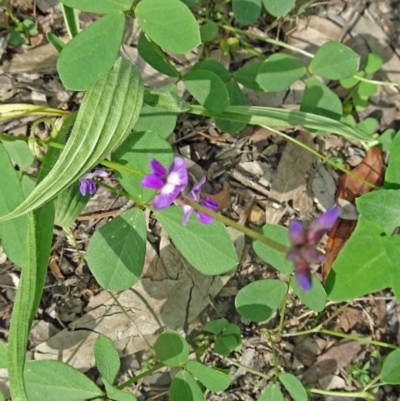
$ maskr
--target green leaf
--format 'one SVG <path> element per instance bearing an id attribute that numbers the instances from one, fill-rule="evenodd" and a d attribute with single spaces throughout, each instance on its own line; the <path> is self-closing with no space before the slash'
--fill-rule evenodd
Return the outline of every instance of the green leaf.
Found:
<path id="1" fill-rule="evenodd" d="M 334 262 L 325 287 L 329 299 L 336 301 L 341 301 L 350 300 L 363 295 L 378 291 L 391 285 L 390 272 L 390 263 L 387 257 L 384 239 L 382 237 L 382 229 L 375 224 L 367 221 L 362 214 L 359 219 L 355 230 Z"/>
<path id="2" fill-rule="evenodd" d="M 390 272 L 391 284 L 393 291 L 394 295 L 396 296 L 397 300 L 400 300 L 400 236 L 396 235 L 394 236 L 388 237 L 384 239 L 384 243 L 388 258 L 391 263 L 390 266 Z"/>
<path id="3" fill-rule="evenodd" d="M 102 396 L 103 392 L 88 378 L 82 373 L 71 366 L 59 361 L 53 360 L 37 360 L 35 361 L 27 361 L 25 369 L 25 377 L 27 393 L 29 394 L 29 401 L 42 401 L 48 398 L 50 393 L 52 401 L 77 401 Z"/>
<path id="4" fill-rule="evenodd" d="M 295 293 L 303 303 L 313 311 L 320 312 L 324 310 L 327 296 L 324 288 L 319 280 L 314 276 L 312 276 L 312 285 L 310 290 L 306 292 L 303 291 L 295 279 L 291 281 L 291 285 Z"/>
<path id="5" fill-rule="evenodd" d="M 146 173 L 150 173 L 150 159 L 155 158 L 168 169 L 173 160 L 173 152 L 171 147 L 168 142 L 161 138 L 156 134 L 152 132 L 146 132 L 142 133 L 136 133 L 128 137 L 124 143 L 112 154 L 112 161 L 123 165 L 128 168 L 136 170 L 140 172 L 143 171 L 143 176 L 117 170 L 116 175 L 125 190 L 140 203 L 144 203 L 149 201 L 155 195 L 156 191 L 151 189 L 144 188 L 140 183 Z"/>
<path id="6" fill-rule="evenodd" d="M 28 35 L 32 36 L 37 34 L 38 32 L 37 27 L 34 21 L 27 19 L 26 19 L 22 21 L 23 28 L 23 32 Z"/>
<path id="7" fill-rule="evenodd" d="M 302 384 L 293 374 L 287 373 L 281 373 L 278 377 L 279 381 L 281 382 L 292 398 L 296 401 L 308 401 L 308 396 L 307 392 Z"/>
<path id="8" fill-rule="evenodd" d="M 125 24 L 125 16 L 123 12 L 117 12 L 103 17 L 94 22 L 76 36 L 63 48 L 57 61 L 57 68 L 61 81 L 67 89 L 76 90 L 86 90 L 91 85 L 109 73 L 117 57 L 122 40 Z"/>
<path id="9" fill-rule="evenodd" d="M 183 3 L 187 5 L 187 7 L 191 7 L 190 8 L 197 4 L 198 0 L 181 0 Z"/>
<path id="10" fill-rule="evenodd" d="M 236 81 L 232 80 L 225 84 L 229 97 L 231 105 L 247 105 L 247 100 Z M 240 131 L 246 127 L 246 123 L 240 123 L 222 119 L 215 119 L 215 123 L 220 130 L 226 133 L 232 134 Z"/>
<path id="11" fill-rule="evenodd" d="M 380 69 L 383 63 L 383 61 L 382 57 L 377 54 L 373 53 L 368 53 L 364 61 L 364 68 L 366 73 L 368 74 L 372 74 Z"/>
<path id="12" fill-rule="evenodd" d="M 215 74 L 225 83 L 230 79 L 230 73 L 221 63 L 216 60 L 212 58 L 207 58 L 197 63 L 193 66 L 193 71 L 200 70 L 204 70 L 213 72 Z"/>
<path id="13" fill-rule="evenodd" d="M 363 111 L 368 105 L 368 99 L 360 97 L 357 91 L 353 96 L 353 102 L 354 106 L 357 111 Z"/>
<path id="14" fill-rule="evenodd" d="M 104 0 L 100 1 L 86 0 L 61 0 L 61 4 L 62 3 L 70 7 L 75 8 L 79 10 L 93 13 L 104 14 L 109 14 L 118 11 L 124 11 L 129 10 L 132 4 L 132 0 Z"/>
<path id="15" fill-rule="evenodd" d="M 127 391 L 121 390 L 111 385 L 107 380 L 102 377 L 102 381 L 104 382 L 105 387 L 108 398 L 113 400 L 114 401 L 137 401 L 137 398 L 131 393 Z"/>
<path id="16" fill-rule="evenodd" d="M 135 15 L 138 21 L 140 28 L 157 44 L 168 51 L 179 54 L 183 54 L 188 52 L 200 44 L 200 35 L 198 25 L 194 16 L 186 5 L 179 0 L 141 0 L 135 9 Z"/>
<path id="17" fill-rule="evenodd" d="M 218 25 L 213 21 L 208 21 L 200 27 L 200 31 L 201 41 L 203 43 L 209 42 L 215 39 L 218 33 L 219 29 Z"/>
<path id="18" fill-rule="evenodd" d="M 390 128 L 386 129 L 383 133 L 379 135 L 378 140 L 381 148 L 383 152 L 387 152 L 391 150 L 392 145 L 395 135 L 396 137 L 396 132 L 394 129 Z"/>
<path id="19" fill-rule="evenodd" d="M 379 125 L 379 123 L 377 119 L 370 117 L 366 117 L 362 122 L 357 125 L 358 129 L 364 132 L 368 135 L 372 136 L 372 135 L 377 129 Z"/>
<path id="20" fill-rule="evenodd" d="M 144 266 L 146 242 L 146 225 L 143 211 L 136 209 L 131 209 L 118 216 L 103 226 L 95 232 L 89 244 L 86 255 L 89 268 L 100 285 L 110 291 L 119 291 L 128 289 L 138 280 Z"/>
<path id="21" fill-rule="evenodd" d="M 94 355 L 97 369 L 98 369 L 102 377 L 102 379 L 106 379 L 108 383 L 112 385 L 115 381 L 118 375 L 120 367 L 120 361 L 119 357 L 118 352 L 112 340 L 107 337 L 103 335 L 99 335 L 96 341 L 94 348 Z"/>
<path id="22" fill-rule="evenodd" d="M 0 401 L 6 401 L 6 399 L 2 391 L 0 391 Z"/>
<path id="23" fill-rule="evenodd" d="M 6 345 L 1 341 L 0 342 L 0 368 L 8 368 L 8 358 L 7 353 L 8 355 L 8 349 Z"/>
<path id="24" fill-rule="evenodd" d="M 34 161 L 34 157 L 31 152 L 27 143 L 21 139 L 17 141 L 2 141 L 2 145 L 9 155 L 12 160 L 19 166 L 21 170 L 25 171 L 31 166 Z"/>
<path id="25" fill-rule="evenodd" d="M 216 340 L 214 346 L 214 352 L 221 355 L 226 356 L 233 351 L 238 351 L 241 349 L 242 345 L 240 328 L 235 324 L 228 324 L 228 325 L 223 332 L 217 335 Z"/>
<path id="26" fill-rule="evenodd" d="M 55 207 L 56 207 L 56 215 L 55 220 L 57 224 L 63 227 L 69 227 L 75 220 L 80 214 L 85 207 L 88 202 L 90 198 L 90 194 L 85 195 L 87 196 L 82 196 L 79 189 L 80 183 L 78 182 L 63 190 L 60 194 L 58 194 Z"/>
<path id="27" fill-rule="evenodd" d="M 233 73 L 233 77 L 240 83 L 246 87 L 256 91 L 262 91 L 262 89 L 256 80 L 259 69 L 264 62 L 251 62 L 246 64 L 242 67 Z"/>
<path id="28" fill-rule="evenodd" d="M 65 46 L 65 43 L 59 38 L 51 32 L 47 32 L 46 35 L 47 40 L 51 43 L 58 53 L 60 53 Z"/>
<path id="29" fill-rule="evenodd" d="M 140 74 L 136 67 L 126 60 L 119 59 L 110 73 L 104 78 L 88 89 L 82 101 L 74 127 L 66 146 L 62 152 L 60 157 L 50 172 L 25 201 L 10 213 L 5 216 L 0 217 L 0 221 L 18 217 L 46 203 L 67 187 L 77 180 L 86 172 L 94 167 L 122 143 L 133 127 L 139 114 L 142 103 L 143 85 Z"/>
<path id="30" fill-rule="evenodd" d="M 222 332 L 229 324 L 228 320 L 227 320 L 223 318 L 215 320 L 209 322 L 204 326 L 204 330 L 214 334 L 218 334 Z"/>
<path id="31" fill-rule="evenodd" d="M 184 365 L 187 361 L 189 356 L 190 349 L 189 345 L 185 339 L 181 335 L 174 331 L 170 330 L 165 330 L 158 338 L 154 346 L 154 350 L 157 356 L 161 362 L 168 366 L 180 366 Z"/>
<path id="32" fill-rule="evenodd" d="M 256 80 L 260 87 L 266 91 L 279 92 L 289 88 L 295 81 L 299 79 L 305 74 L 306 70 L 305 66 L 300 61 L 294 57 L 283 53 L 275 53 L 269 57 L 266 61 L 263 62 L 258 71 Z"/>
<path id="33" fill-rule="evenodd" d="M 400 384 L 400 348 L 391 352 L 386 358 L 383 365 L 381 373 L 381 378 L 382 382 L 389 384 Z"/>
<path id="34" fill-rule="evenodd" d="M 145 88 L 144 95 L 144 103 L 145 103 L 153 107 L 159 107 L 172 112 L 186 112 L 189 108 L 189 104 L 178 95 L 178 91 L 176 85 L 172 84 L 169 84 L 160 89 L 153 89 Z"/>
<path id="35" fill-rule="evenodd" d="M 377 85 L 375 84 L 361 81 L 359 85 L 357 90 L 360 97 L 363 98 L 367 98 L 373 96 L 377 91 Z"/>
<path id="36" fill-rule="evenodd" d="M 293 262 L 286 259 L 286 255 L 283 253 L 274 249 L 259 241 L 255 240 L 253 244 L 254 251 L 256 252 L 257 256 L 267 263 L 268 263 L 278 270 L 287 275 L 292 273 L 294 269 Z M 267 224 L 261 228 L 260 233 L 265 237 L 271 239 L 280 244 L 286 247 L 290 247 L 291 245 L 289 238 L 288 228 L 280 226 L 271 224 Z"/>
<path id="37" fill-rule="evenodd" d="M 301 102 L 300 111 L 311 113 L 327 117 L 339 121 L 343 113 L 341 100 L 332 90 L 315 78 L 308 78 Z"/>
<path id="38" fill-rule="evenodd" d="M 268 13 L 272 15 L 272 16 L 279 17 L 285 15 L 294 7 L 295 1 L 296 0 L 278 0 L 280 1 L 272 0 L 263 0 L 263 2 L 264 6 Z"/>
<path id="39" fill-rule="evenodd" d="M 359 66 L 360 56 L 350 48 L 338 42 L 330 41 L 322 45 L 317 51 L 309 66 L 309 69 L 312 74 L 320 76 L 329 79 L 337 80 L 352 77 L 357 73 Z"/>
<path id="40" fill-rule="evenodd" d="M 261 0 L 232 0 L 232 7 L 235 19 L 240 23 L 244 25 L 250 25 L 257 21 L 260 16 L 261 12 Z"/>
<path id="41" fill-rule="evenodd" d="M 224 225 L 220 221 L 215 221 L 211 224 L 205 225 L 199 222 L 193 213 L 186 227 L 182 227 L 182 219 L 183 213 L 180 207 L 175 206 L 155 212 L 156 218 L 168 233 L 177 248 L 188 261 L 191 264 L 202 273 L 208 275 L 217 275 L 222 274 L 234 268 L 238 262 L 237 254 L 227 231 Z"/>
<path id="42" fill-rule="evenodd" d="M 158 71 L 166 75 L 171 77 L 175 77 L 179 76 L 179 72 L 176 69 L 170 62 L 167 57 L 156 44 L 148 40 L 143 32 L 142 32 L 139 37 L 138 43 L 137 47 L 140 55 L 148 64 Z"/>
<path id="43" fill-rule="evenodd" d="M 183 81 L 188 92 L 202 105 L 209 110 L 216 113 L 220 113 L 226 109 L 229 104 L 229 96 L 224 84 L 220 78 L 213 72 L 205 70 L 192 70 L 184 76 Z"/>
<path id="44" fill-rule="evenodd" d="M 391 151 L 387 169 L 386 170 L 385 177 L 384 188 L 389 189 L 400 189 L 400 131 L 398 131 L 394 138 L 390 149 Z"/>
<path id="45" fill-rule="evenodd" d="M 240 290 L 236 297 L 235 302 L 236 309 L 240 315 L 254 322 L 260 322 L 269 319 L 272 315 L 280 306 L 286 294 L 288 288 L 286 283 L 279 280 L 259 280 L 249 284 Z"/>
<path id="46" fill-rule="evenodd" d="M 175 128 L 177 120 L 177 113 L 169 111 L 165 109 L 157 107 L 153 107 L 148 105 L 144 105 L 140 113 L 139 118 L 136 123 L 134 129 L 136 132 L 145 131 L 151 131 L 155 133 L 162 138 L 167 139 L 172 133 Z"/>
<path id="47" fill-rule="evenodd" d="M 14 46 L 18 46 L 24 44 L 29 44 L 29 40 L 20 32 L 15 31 L 11 31 L 9 35 L 9 42 Z"/>
<path id="48" fill-rule="evenodd" d="M 197 361 L 187 361 L 186 366 L 187 370 L 194 376 L 209 390 L 215 392 L 222 391 L 226 390 L 229 386 L 231 382 L 229 375 L 223 373 L 215 369 L 209 368 L 205 366 L 201 363 Z"/>
<path id="49" fill-rule="evenodd" d="M 285 401 L 282 393 L 279 388 L 276 384 L 272 384 L 267 387 L 267 388 L 262 394 L 258 401 Z"/>
<path id="50" fill-rule="evenodd" d="M 170 401 L 202 401 L 204 400 L 202 392 L 199 386 L 190 373 L 181 369 L 175 376 L 172 381 L 169 392 L 169 397 Z"/>

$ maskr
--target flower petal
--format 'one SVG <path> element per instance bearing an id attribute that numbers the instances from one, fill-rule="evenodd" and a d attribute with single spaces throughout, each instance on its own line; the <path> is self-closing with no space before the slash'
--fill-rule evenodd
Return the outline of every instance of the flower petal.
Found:
<path id="1" fill-rule="evenodd" d="M 166 182 L 169 184 L 176 186 L 180 186 L 185 187 L 188 183 L 188 175 L 186 166 L 183 158 L 179 157 L 175 157 L 173 162 L 169 170 Z"/>
<path id="2" fill-rule="evenodd" d="M 79 189 L 81 194 L 84 196 L 86 195 L 89 189 L 90 180 L 84 179 L 80 181 L 80 187 Z"/>
<path id="3" fill-rule="evenodd" d="M 192 189 L 191 194 L 192 197 L 196 202 L 199 201 L 201 188 L 204 183 L 205 183 L 206 179 L 206 178 L 204 175 L 199 181 Z"/>
<path id="4" fill-rule="evenodd" d="M 321 239 L 326 232 L 331 229 L 339 217 L 341 211 L 341 207 L 336 206 L 331 209 L 327 211 L 320 216 L 312 222 L 309 229 L 307 233 L 307 239 L 310 244 L 317 244 Z"/>
<path id="5" fill-rule="evenodd" d="M 143 187 L 160 190 L 164 185 L 164 181 L 158 175 L 152 174 L 148 174 L 150 175 L 146 175 L 140 182 L 140 183 Z"/>
<path id="6" fill-rule="evenodd" d="M 182 225 L 185 226 L 186 226 L 190 216 L 194 209 L 191 206 L 187 205 L 183 205 L 183 212 L 184 212 L 182 220 Z"/>
<path id="7" fill-rule="evenodd" d="M 210 198 L 206 197 L 205 197 L 201 199 L 199 203 L 200 205 L 205 207 L 214 212 L 218 211 L 218 203 L 214 200 Z M 207 214 L 203 212 L 199 211 L 197 211 L 197 216 L 199 221 L 203 224 L 209 224 L 213 222 L 214 221 L 214 217 L 210 216 Z"/>
<path id="8" fill-rule="evenodd" d="M 96 185 L 93 181 L 89 180 L 87 180 L 88 182 L 89 193 L 92 195 L 96 192 Z"/>
<path id="9" fill-rule="evenodd" d="M 158 176 L 161 178 L 165 179 L 166 175 L 167 175 L 167 171 L 163 165 L 155 159 L 153 157 L 150 161 L 150 167 L 154 175 Z"/>
<path id="10" fill-rule="evenodd" d="M 301 249 L 301 253 L 304 259 L 309 263 L 314 263 L 318 264 L 324 262 L 326 259 L 326 255 L 324 254 L 320 251 L 313 245 L 310 245 L 306 246 Z"/>
<path id="11" fill-rule="evenodd" d="M 300 260 L 295 263 L 295 276 L 298 283 L 302 290 L 305 292 L 309 291 L 311 287 L 312 282 L 311 273 L 308 263 L 304 260 Z"/>
<path id="12" fill-rule="evenodd" d="M 289 224 L 289 237 L 292 244 L 292 245 L 296 246 L 303 245 L 306 241 L 306 232 L 302 224 L 299 220 L 291 220 Z"/>
<path id="13" fill-rule="evenodd" d="M 107 171 L 100 169 L 96 170 L 95 170 L 93 174 L 94 177 L 99 177 L 104 178 L 108 176 L 108 175 Z"/>
<path id="14" fill-rule="evenodd" d="M 164 185 L 159 194 L 155 196 L 152 202 L 152 206 L 156 209 L 163 209 L 171 205 L 177 197 L 183 188 L 183 186 L 175 186 L 167 184 L 165 185 Z"/>

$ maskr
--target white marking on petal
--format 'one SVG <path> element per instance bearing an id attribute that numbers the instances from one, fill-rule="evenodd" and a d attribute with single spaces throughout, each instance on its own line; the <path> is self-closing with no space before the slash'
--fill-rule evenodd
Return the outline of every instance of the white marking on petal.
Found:
<path id="1" fill-rule="evenodd" d="M 177 172 L 172 172 L 168 175 L 167 180 L 167 185 L 169 184 L 175 186 L 182 185 L 182 180 L 179 173 Z"/>
<path id="2" fill-rule="evenodd" d="M 171 194 L 174 190 L 176 186 L 168 182 L 161 188 L 160 193 L 166 195 Z"/>

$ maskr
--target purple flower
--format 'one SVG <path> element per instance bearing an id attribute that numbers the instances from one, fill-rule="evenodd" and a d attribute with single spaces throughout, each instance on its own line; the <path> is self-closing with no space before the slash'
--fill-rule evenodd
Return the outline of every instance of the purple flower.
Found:
<path id="1" fill-rule="evenodd" d="M 292 220 L 289 224 L 289 235 L 292 246 L 287 253 L 287 259 L 292 260 L 295 265 L 295 275 L 298 283 L 304 292 L 308 292 L 311 287 L 311 277 L 310 264 L 314 263 L 318 264 L 323 262 L 327 257 L 315 247 L 319 241 L 320 241 L 325 233 L 332 228 L 339 216 L 341 211 L 340 207 L 335 206 L 321 215 L 312 222 L 308 230 L 305 230 L 301 222 L 297 220 Z"/>
<path id="2" fill-rule="evenodd" d="M 141 183 L 143 187 L 159 190 L 159 193 L 154 198 L 151 205 L 156 209 L 163 209 L 171 205 L 188 182 L 188 175 L 184 159 L 180 157 L 175 157 L 173 162 L 168 171 L 155 159 L 150 159 L 150 166 L 152 173 L 145 176 Z"/>
<path id="3" fill-rule="evenodd" d="M 89 191 L 90 195 L 93 195 L 96 191 L 96 185 L 92 178 L 101 177 L 103 177 L 101 178 L 107 177 L 108 173 L 106 171 L 99 169 L 91 173 L 87 173 L 83 175 L 80 179 L 80 191 L 83 196 L 85 196 Z"/>
<path id="4" fill-rule="evenodd" d="M 190 198 L 201 205 L 209 209 L 214 212 L 218 210 L 218 203 L 214 200 L 208 197 L 204 197 L 200 199 L 200 191 L 203 184 L 205 183 L 206 179 L 204 176 L 192 189 Z M 196 210 L 198 220 L 204 224 L 209 224 L 213 222 L 214 218 L 210 216 L 203 212 Z M 194 208 L 188 205 L 183 205 L 184 215 L 183 214 L 182 225 L 186 226 L 190 216 L 194 209 Z"/>

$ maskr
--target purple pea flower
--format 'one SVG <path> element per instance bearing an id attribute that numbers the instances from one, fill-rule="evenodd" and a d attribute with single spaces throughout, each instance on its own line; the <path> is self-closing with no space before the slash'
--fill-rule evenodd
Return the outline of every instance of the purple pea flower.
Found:
<path id="1" fill-rule="evenodd" d="M 292 220 L 289 224 L 289 236 L 292 246 L 287 253 L 287 259 L 293 261 L 295 266 L 295 275 L 298 283 L 304 292 L 308 292 L 311 287 L 311 277 L 310 264 L 314 263 L 319 264 L 326 260 L 326 255 L 319 251 L 316 246 L 326 232 L 332 228 L 339 216 L 341 211 L 340 207 L 335 206 L 321 215 L 312 222 L 308 230 L 305 230 L 301 222 L 297 220 Z"/>
<path id="2" fill-rule="evenodd" d="M 158 190 L 159 192 L 154 198 L 151 205 L 156 209 L 163 209 L 171 205 L 188 182 L 188 175 L 184 159 L 180 157 L 175 157 L 168 171 L 157 160 L 153 159 L 150 160 L 150 166 L 152 173 L 145 176 L 143 180 L 139 183 L 144 187 Z"/>
<path id="3" fill-rule="evenodd" d="M 197 185 L 194 186 L 189 197 L 190 198 L 201 205 L 209 209 L 214 212 L 218 210 L 218 203 L 214 200 L 208 197 L 204 197 L 200 199 L 200 191 L 203 184 L 205 184 L 206 178 L 204 177 L 200 179 Z M 196 210 L 197 217 L 199 221 L 203 224 L 209 224 L 213 222 L 214 218 L 210 216 L 203 212 Z M 188 205 L 183 205 L 183 209 L 184 213 L 182 221 L 182 225 L 186 226 L 190 216 L 194 209 L 194 208 Z"/>
<path id="4" fill-rule="evenodd" d="M 94 181 L 93 182 L 93 178 L 100 177 L 102 178 L 107 177 L 108 173 L 104 170 L 98 169 L 91 173 L 87 173 L 83 175 L 80 179 L 80 192 L 84 197 L 89 191 L 90 195 L 93 195 L 96 191 L 96 185 Z"/>

